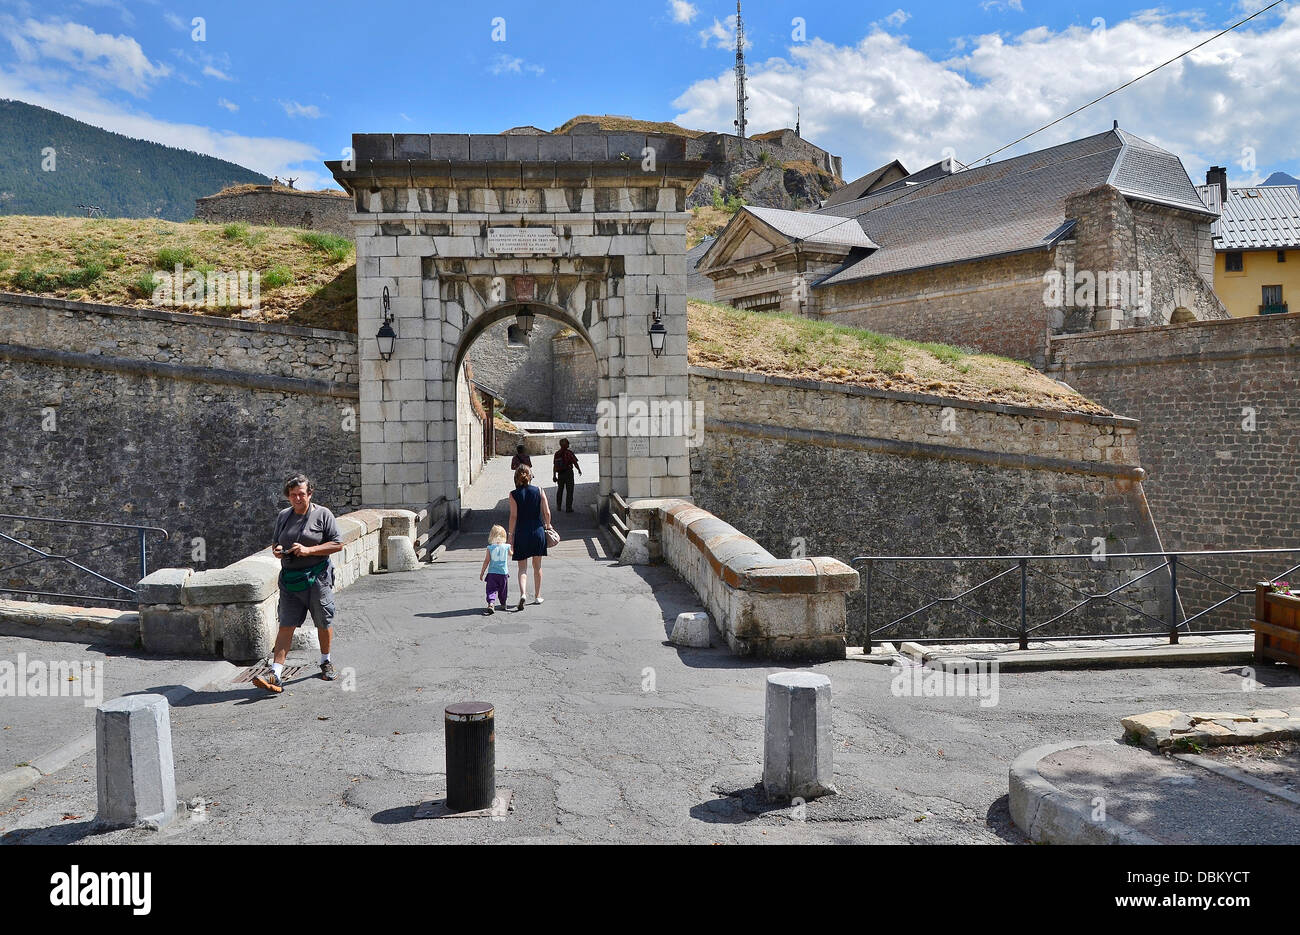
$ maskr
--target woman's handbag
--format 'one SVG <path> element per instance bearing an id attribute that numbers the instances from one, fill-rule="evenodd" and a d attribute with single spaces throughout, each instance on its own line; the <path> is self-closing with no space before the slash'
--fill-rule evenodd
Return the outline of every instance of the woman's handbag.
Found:
<path id="1" fill-rule="evenodd" d="M 552 527 L 547 527 L 545 531 L 548 547 L 553 547 L 561 541 L 560 535 Z"/>

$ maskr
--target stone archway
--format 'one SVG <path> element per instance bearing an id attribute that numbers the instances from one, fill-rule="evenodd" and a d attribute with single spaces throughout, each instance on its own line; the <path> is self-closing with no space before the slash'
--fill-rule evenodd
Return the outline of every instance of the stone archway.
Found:
<path id="1" fill-rule="evenodd" d="M 370 507 L 410 507 L 446 500 L 451 524 L 459 523 L 455 375 L 466 350 L 481 331 L 530 304 L 581 333 L 596 355 L 599 404 L 617 409 L 620 397 L 685 407 L 688 401 L 686 349 L 686 198 L 708 163 L 685 160 L 684 140 L 635 134 L 500 136 L 355 134 L 350 161 L 326 164 L 353 198 L 357 261 L 362 499 Z M 686 435 L 649 439 L 602 433 L 599 442 L 601 512 L 614 491 L 626 497 L 690 496 Z M 384 320 L 383 297 L 386 287 L 396 340 L 392 360 L 381 360 L 375 336 Z M 668 333 L 661 357 L 652 355 L 648 327 L 657 312 Z"/>
<path id="2" fill-rule="evenodd" d="M 452 365 L 444 371 L 444 379 L 452 384 L 444 388 L 444 399 L 456 399 L 458 423 L 469 405 L 468 400 L 462 400 L 462 393 L 468 390 L 461 377 L 463 367 L 476 343 L 487 338 L 495 325 L 514 320 L 521 311 L 528 310 L 537 319 L 547 319 L 571 330 L 579 337 L 594 357 L 599 358 L 596 345 L 582 322 L 563 309 L 542 303 L 510 301 L 486 310 L 471 321 L 470 326 L 463 331 L 455 350 Z M 467 451 L 461 440 L 466 427 L 458 424 L 457 455 L 455 485 L 459 495 L 469 483 L 474 473 L 470 467 L 468 477 L 466 472 L 469 461 L 473 456 L 472 444 Z M 497 454 L 510 454 L 506 451 Z"/>

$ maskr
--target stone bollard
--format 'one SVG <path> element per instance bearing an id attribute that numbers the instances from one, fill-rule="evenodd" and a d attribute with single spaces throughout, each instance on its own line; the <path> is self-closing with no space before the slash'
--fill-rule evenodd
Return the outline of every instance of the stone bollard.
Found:
<path id="1" fill-rule="evenodd" d="M 420 569 L 420 563 L 411 538 L 407 536 L 394 535 L 388 537 L 386 541 L 387 551 L 387 571 L 392 572 L 412 571 Z"/>
<path id="2" fill-rule="evenodd" d="M 805 671 L 787 671 L 768 675 L 766 688 L 763 781 L 764 790 L 770 797 L 811 799 L 835 791 L 833 784 L 831 721 L 831 681 L 825 676 Z"/>
<path id="3" fill-rule="evenodd" d="M 627 535 L 625 543 L 619 558 L 619 563 L 623 565 L 634 565 L 649 564 L 651 560 L 649 534 L 648 530 L 630 530 Z"/>
<path id="4" fill-rule="evenodd" d="M 710 623 L 710 616 L 704 612 L 689 612 L 679 614 L 676 619 L 669 640 L 676 645 L 698 648 L 707 648 L 711 646 Z"/>
<path id="5" fill-rule="evenodd" d="M 158 693 L 122 697 L 100 706 L 96 711 L 97 824 L 106 827 L 141 826 L 164 827 L 175 817 L 177 806 L 168 700 Z"/>
<path id="6" fill-rule="evenodd" d="M 291 650 L 315 653 L 320 651 L 320 645 L 318 631 L 309 617 L 305 624 L 295 629 L 291 644 Z"/>

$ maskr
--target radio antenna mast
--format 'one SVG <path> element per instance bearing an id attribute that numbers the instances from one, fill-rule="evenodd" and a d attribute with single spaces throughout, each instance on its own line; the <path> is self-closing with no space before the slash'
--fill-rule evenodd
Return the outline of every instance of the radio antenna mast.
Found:
<path id="1" fill-rule="evenodd" d="M 736 62 L 735 66 L 737 94 L 737 116 L 734 122 L 738 135 L 742 138 L 747 138 L 745 107 L 747 97 L 745 87 L 744 39 L 743 21 L 741 15 L 741 1 L 737 0 L 736 29 Z"/>

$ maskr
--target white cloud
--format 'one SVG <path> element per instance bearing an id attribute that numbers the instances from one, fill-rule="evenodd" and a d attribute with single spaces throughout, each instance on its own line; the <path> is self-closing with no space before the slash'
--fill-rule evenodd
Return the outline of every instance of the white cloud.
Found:
<path id="1" fill-rule="evenodd" d="M 171 74 L 173 70 L 167 65 L 150 61 L 137 41 L 126 35 L 110 36 L 80 24 L 68 22 L 43 22 L 29 18 L 20 23 L 9 17 L 0 17 L 0 30 L 6 34 L 20 61 L 33 65 L 43 59 L 57 61 L 93 79 L 139 96 L 145 93 L 154 82 Z"/>
<path id="2" fill-rule="evenodd" d="M 711 26 L 699 32 L 702 47 L 707 46 L 712 42 L 715 48 L 735 48 L 735 16 L 727 17 L 726 25 L 715 17 Z"/>
<path id="3" fill-rule="evenodd" d="M 212 65 L 205 65 L 202 70 L 202 74 L 209 77 L 213 77 L 225 81 L 232 81 L 233 79 L 225 73 Z"/>
<path id="4" fill-rule="evenodd" d="M 535 75 L 542 75 L 545 70 L 543 66 L 527 63 L 522 58 L 510 56 L 505 54 L 499 54 L 490 67 L 491 74 L 497 75 L 520 74 L 526 71 Z"/>
<path id="5" fill-rule="evenodd" d="M 902 25 L 911 18 L 911 14 L 905 11 L 900 8 L 895 10 L 884 18 L 883 22 L 890 26 L 897 27 Z"/>
<path id="6" fill-rule="evenodd" d="M 699 11 L 695 5 L 685 0 L 669 0 L 669 7 L 675 23 L 688 24 L 697 16 Z"/>
<path id="7" fill-rule="evenodd" d="M 838 46 L 816 39 L 790 47 L 784 56 L 749 63 L 749 120 L 755 131 L 787 125 L 794 107 L 801 105 L 804 137 L 845 158 L 845 176 L 853 177 L 898 157 L 912 170 L 938 160 L 949 146 L 961 161 L 973 161 L 1204 40 L 1222 27 L 1200 27 L 1192 16 L 1145 11 L 1100 30 L 1074 26 L 1056 32 L 1042 26 L 1014 36 L 976 35 L 948 59 L 936 60 L 908 45 L 906 38 L 875 28 L 854 46 Z M 1233 32 L 997 158 L 1100 132 L 1116 117 L 1121 126 L 1178 154 L 1195 181 L 1209 163 L 1236 165 L 1237 179 L 1248 184 L 1300 158 L 1300 140 L 1292 130 L 1300 121 L 1300 99 L 1292 92 L 1300 83 L 1300 9 L 1297 5 L 1277 20 Z M 730 71 L 694 83 L 674 103 L 679 125 L 729 130 L 734 110 L 734 79 Z M 1239 162 L 1246 147 L 1254 147 L 1259 171 L 1245 172 Z"/>
<path id="8" fill-rule="evenodd" d="M 174 29 L 184 32 L 189 32 L 191 28 L 190 24 L 175 13 L 171 11 L 166 11 L 163 15 L 165 22 Z"/>
<path id="9" fill-rule="evenodd" d="M 239 111 L 239 105 L 223 97 L 218 99 L 217 105 L 233 113 Z"/>
<path id="10" fill-rule="evenodd" d="M 285 101 L 281 100 L 279 103 L 287 115 L 292 118 L 301 117 L 305 117 L 311 119 L 319 119 L 322 115 L 320 109 L 315 105 L 305 105 L 295 101 Z"/>
<path id="11" fill-rule="evenodd" d="M 991 11 L 1000 12 L 1008 9 L 1023 12 L 1022 0 L 983 0 L 980 5 L 983 10 L 987 12 Z"/>

